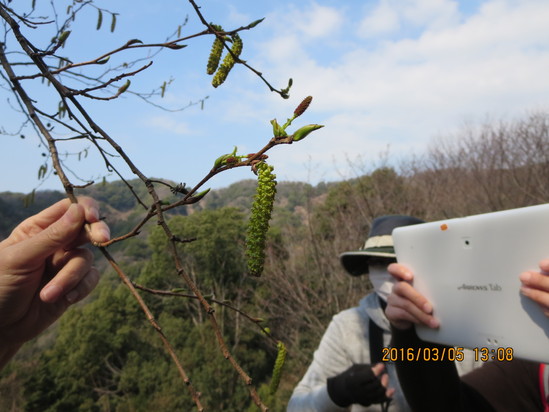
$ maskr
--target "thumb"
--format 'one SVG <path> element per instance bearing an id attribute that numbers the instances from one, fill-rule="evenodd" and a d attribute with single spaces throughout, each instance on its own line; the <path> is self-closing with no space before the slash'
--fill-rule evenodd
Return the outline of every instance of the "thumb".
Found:
<path id="1" fill-rule="evenodd" d="M 381 363 L 377 363 L 374 367 L 373 365 L 372 370 L 375 376 L 380 376 L 383 372 L 385 368 L 384 364 L 380 362 Z"/>
<path id="2" fill-rule="evenodd" d="M 71 204 L 62 217 L 50 225 L 40 233 L 18 244 L 22 251 L 19 255 L 27 261 L 40 260 L 44 259 L 51 255 L 56 251 L 72 243 L 77 237 L 82 229 L 85 219 L 84 212 L 81 206 L 77 204 Z"/>

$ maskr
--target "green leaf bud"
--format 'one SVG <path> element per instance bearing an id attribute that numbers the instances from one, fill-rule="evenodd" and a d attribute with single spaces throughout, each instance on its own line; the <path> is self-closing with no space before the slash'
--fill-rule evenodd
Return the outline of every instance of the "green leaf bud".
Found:
<path id="1" fill-rule="evenodd" d="M 167 44 L 166 47 L 173 50 L 179 50 L 187 47 L 187 45 L 183 44 L 169 43 L 171 44 Z"/>
<path id="2" fill-rule="evenodd" d="M 293 141 L 295 142 L 304 139 L 308 134 L 325 126 L 322 125 L 314 124 L 309 124 L 311 125 L 304 126 L 297 130 L 293 135 Z"/>
<path id="3" fill-rule="evenodd" d="M 229 154 L 225 154 L 217 158 L 214 163 L 213 170 L 215 170 L 229 163 L 233 163 L 235 162 L 230 162 L 231 159 L 237 159 L 238 161 L 238 157 L 236 155 L 237 150 L 237 146 L 235 146 L 233 152 Z"/>
<path id="4" fill-rule="evenodd" d="M 64 45 L 65 42 L 71 33 L 71 31 L 63 31 L 59 37 L 58 42 L 59 45 Z"/>
<path id="5" fill-rule="evenodd" d="M 126 47 L 136 44 L 143 44 L 143 42 L 141 40 L 137 39 L 132 39 L 128 41 L 125 46 Z"/>
<path id="6" fill-rule="evenodd" d="M 250 29 L 255 27 L 259 24 L 264 21 L 265 18 L 260 18 L 262 19 L 259 19 L 251 23 L 247 26 L 247 29 Z"/>
<path id="7" fill-rule="evenodd" d="M 115 31 L 117 20 L 116 15 L 117 17 L 116 13 L 112 13 L 111 16 L 112 16 L 110 29 L 111 33 Z"/>
<path id="8" fill-rule="evenodd" d="M 193 196 L 193 200 L 198 201 L 202 199 L 204 197 L 210 192 L 211 188 L 209 188 L 205 190 L 200 192 Z"/>
<path id="9" fill-rule="evenodd" d="M 98 18 L 96 26 L 96 30 L 100 30 L 101 26 L 102 26 L 103 18 L 103 14 L 101 9 L 97 9 L 98 11 Z"/>
<path id="10" fill-rule="evenodd" d="M 103 59 L 97 61 L 96 64 L 101 65 L 105 64 L 110 60 L 110 56 L 108 56 Z"/>
<path id="11" fill-rule="evenodd" d="M 118 90 L 118 93 L 119 95 L 125 92 L 129 87 L 131 83 L 132 82 L 128 79 L 125 84 L 121 86 Z"/>
<path id="12" fill-rule="evenodd" d="M 273 136 L 276 137 L 283 137 L 287 136 L 287 134 L 285 130 L 279 125 L 276 119 L 274 119 L 269 122 L 272 124 L 273 128 Z"/>

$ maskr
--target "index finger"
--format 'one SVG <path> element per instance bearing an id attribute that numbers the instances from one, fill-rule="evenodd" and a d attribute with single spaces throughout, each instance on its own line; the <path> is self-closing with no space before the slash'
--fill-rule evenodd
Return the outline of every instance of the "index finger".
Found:
<path id="1" fill-rule="evenodd" d="M 2 247 L 8 247 L 35 236 L 41 233 L 54 223 L 58 221 L 67 211 L 71 204 L 70 200 L 65 198 L 34 215 L 26 219 L 17 226 L 8 237 L 1 243 Z M 97 201 L 89 197 L 83 196 L 78 198 L 78 203 L 81 207 L 84 213 L 84 221 L 90 224 L 90 231 L 82 231 L 81 235 L 77 237 L 73 246 L 78 246 L 90 241 L 99 243 L 107 241 L 110 237 L 110 233 L 107 225 L 99 218 L 99 206 Z"/>
<path id="2" fill-rule="evenodd" d="M 549 259 L 543 259 L 539 264 L 540 270 L 541 268 L 542 273 L 547 274 L 549 274 Z"/>
<path id="3" fill-rule="evenodd" d="M 411 283 L 403 281 L 398 281 L 394 286 L 391 293 L 387 299 L 387 306 L 385 312 L 392 325 L 399 329 L 407 329 L 411 327 L 412 323 L 419 324 L 423 324 L 432 328 L 439 328 L 439 322 L 433 315 L 433 308 L 427 299 L 413 287 Z"/>
<path id="4" fill-rule="evenodd" d="M 10 236 L 15 244 L 20 241 L 33 236 L 44 230 L 63 216 L 71 205 L 71 202 L 67 197 L 46 208 L 34 215 L 29 217 L 22 222 L 15 228 Z M 83 207 L 85 222 L 94 223 L 99 221 L 99 207 L 97 202 L 93 199 L 89 197 L 78 197 L 78 203 Z"/>
<path id="5" fill-rule="evenodd" d="M 404 300 L 409 302 L 427 315 L 431 315 L 433 311 L 433 307 L 432 306 L 426 297 L 419 292 L 411 285 L 403 282 L 398 282 L 393 288 L 394 294 Z"/>

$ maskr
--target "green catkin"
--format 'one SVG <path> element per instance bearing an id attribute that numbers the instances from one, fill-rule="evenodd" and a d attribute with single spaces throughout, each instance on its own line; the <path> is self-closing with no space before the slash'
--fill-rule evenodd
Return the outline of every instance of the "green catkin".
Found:
<path id="1" fill-rule="evenodd" d="M 259 277 L 262 273 L 265 259 L 265 248 L 266 238 L 276 193 L 276 175 L 273 173 L 274 167 L 262 162 L 257 165 L 258 177 L 258 182 L 256 194 L 251 209 L 251 214 L 248 226 L 246 243 L 247 247 L 246 253 L 248 266 L 248 271 L 250 275 Z"/>
<path id="2" fill-rule="evenodd" d="M 231 48 L 232 53 L 237 57 L 241 55 L 243 47 L 243 43 L 241 37 L 236 33 L 232 36 L 233 44 Z"/>
<path id="3" fill-rule="evenodd" d="M 278 351 L 274 366 L 273 371 L 270 387 L 271 394 L 274 394 L 277 390 L 280 383 L 282 373 L 283 365 L 284 367 L 287 352 L 286 348 L 283 342 L 278 341 L 277 346 Z"/>
<path id="4" fill-rule="evenodd" d="M 223 61 L 217 70 L 212 81 L 212 85 L 216 88 L 224 83 L 229 73 L 234 66 L 235 62 L 233 55 L 239 57 L 242 51 L 243 43 L 239 35 L 236 32 L 232 37 L 233 43 L 231 49 L 232 53 L 227 53 L 224 58 Z"/>
<path id="5" fill-rule="evenodd" d="M 218 67 L 223 50 L 223 42 L 217 37 L 215 37 L 210 54 L 208 59 L 207 68 L 207 74 L 211 75 L 214 74 Z M 222 27 L 217 25 L 212 25 L 213 28 L 218 31 L 222 31 Z"/>
<path id="6" fill-rule="evenodd" d="M 212 85 L 215 89 L 216 88 L 225 82 L 226 79 L 230 70 L 231 70 L 234 65 L 234 60 L 231 65 L 224 64 L 229 60 L 233 60 L 231 56 L 227 55 L 224 60 L 223 64 L 218 68 L 212 80 Z"/>

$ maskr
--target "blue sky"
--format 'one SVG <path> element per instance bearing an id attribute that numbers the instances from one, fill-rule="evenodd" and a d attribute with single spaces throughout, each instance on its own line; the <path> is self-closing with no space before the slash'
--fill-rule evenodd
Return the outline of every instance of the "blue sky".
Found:
<path id="1" fill-rule="evenodd" d="M 279 179 L 313 183 L 345 179 L 373 170 L 385 155 L 395 165 L 415 154 L 420 155 L 442 138 L 450 139 L 464 124 L 522 117 L 533 111 L 549 109 L 549 3 L 545 0 L 497 0 L 477 1 L 415 0 L 337 1 L 333 0 L 257 2 L 211 0 L 199 3 L 206 18 L 230 30 L 263 17 L 267 19 L 252 31 L 242 33 L 244 48 L 242 57 L 278 88 L 285 86 L 290 76 L 295 81 L 288 101 L 269 91 L 257 77 L 243 67 L 235 67 L 226 83 L 214 90 L 204 71 L 212 39 L 208 37 L 188 42 L 188 47 L 180 51 L 165 51 L 154 57 L 151 68 L 132 79 L 131 90 L 148 91 L 173 78 L 164 98 L 155 102 L 175 109 L 207 97 L 203 110 L 197 105 L 176 113 L 159 110 L 128 94 L 119 100 L 100 104 L 83 102 L 95 119 L 124 149 L 145 174 L 194 185 L 206 174 L 218 156 L 232 151 L 235 145 L 241 155 L 259 150 L 271 137 L 271 118 L 284 122 L 304 96 L 313 95 L 312 107 L 295 124 L 319 123 L 326 126 L 298 144 L 273 148 L 269 156 Z M 73 30 L 65 51 L 87 60 L 137 37 L 148 43 L 164 40 L 189 15 L 183 34 L 191 34 L 202 29 L 189 4 L 185 0 L 154 2 L 139 0 L 120 0 L 116 2 L 98 1 L 98 5 L 119 13 L 117 29 L 112 35 L 107 28 L 111 18 L 105 17 L 105 28 L 96 32 L 97 11 L 91 10 Z M 37 187 L 42 189 L 61 188 L 54 175 L 41 182 L 36 177 L 44 150 L 28 128 L 24 130 L 25 139 L 4 134 L 0 162 L 4 177 L 0 183 L 0 191 L 28 192 Z M 88 158 L 70 158 L 67 163 L 82 179 L 100 180 L 105 172 L 90 147 Z M 1 125 L 7 133 L 16 133 L 20 120 L 6 101 L 5 85 L 0 78 Z M 254 177 L 247 169 L 226 172 L 209 181 L 208 188 L 224 187 L 235 181 Z M 58 99 L 48 102 L 49 89 L 29 83 L 28 90 L 35 99 L 54 108 Z M 73 154 L 86 147 L 70 142 L 61 149 Z M 37 45 L 49 37 L 30 34 Z M 121 167 L 125 177 L 132 178 L 131 173 Z"/>

